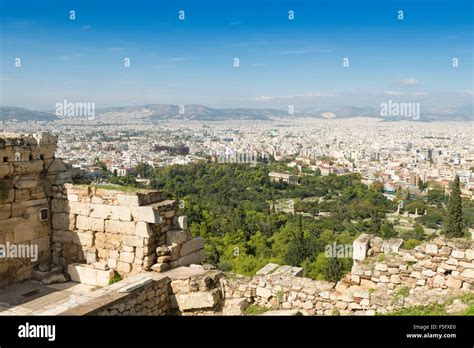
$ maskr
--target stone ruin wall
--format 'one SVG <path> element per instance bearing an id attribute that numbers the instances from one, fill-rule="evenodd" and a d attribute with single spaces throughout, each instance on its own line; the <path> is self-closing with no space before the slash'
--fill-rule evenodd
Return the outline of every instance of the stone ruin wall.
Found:
<path id="1" fill-rule="evenodd" d="M 38 259 L 35 263 L 29 259 L 0 257 L 0 288 L 12 282 L 18 282 L 31 278 L 34 266 L 49 259 L 51 255 L 50 251 L 49 200 L 53 193 L 54 188 L 59 186 L 71 179 L 71 175 L 62 161 L 54 156 L 57 145 L 57 138 L 51 134 L 42 132 L 35 135 L 6 133 L 0 135 L 0 244 L 6 247 L 11 244 L 20 245 L 38 245 Z M 40 214 L 40 209 L 46 209 L 47 218 L 43 220 Z"/>
<path id="2" fill-rule="evenodd" d="M 100 286 L 107 285 L 116 270 L 122 277 L 151 269 L 161 272 L 170 268 L 202 262 L 204 255 L 204 240 L 200 238 L 192 239 L 185 216 L 176 217 L 176 205 L 174 201 L 165 199 L 160 191 L 140 191 L 132 193 L 101 189 L 93 186 L 71 184 L 73 170 L 55 157 L 57 137 L 43 131 L 37 134 L 23 134 L 5 133 L 0 135 L 0 245 L 10 245 L 38 246 L 38 260 L 0 257 L 0 287 L 16 282 L 30 279 L 43 280 L 67 271 L 72 280 Z"/>
<path id="3" fill-rule="evenodd" d="M 204 257 L 204 240 L 200 238 L 192 238 L 185 216 L 176 217 L 176 201 L 164 199 L 162 193 L 158 191 L 131 193 L 101 189 L 96 187 L 71 185 L 65 184 L 61 192 L 56 194 L 52 202 L 52 260 L 55 265 L 67 267 L 72 280 L 93 285 L 106 286 L 116 270 L 123 277 L 152 269 L 159 272 L 193 263 L 201 263 Z"/>
<path id="4" fill-rule="evenodd" d="M 297 277 L 287 272 L 293 268 L 287 267 L 281 274 L 281 267 L 275 264 L 269 264 L 254 277 L 228 277 L 225 281 L 225 297 L 229 313 L 238 313 L 251 303 L 274 309 L 297 310 L 306 315 L 373 315 L 377 313 L 386 313 L 394 310 L 433 303 L 446 303 L 450 298 L 474 291 L 474 242 L 463 239 L 449 240 L 439 237 L 430 242 L 426 242 L 412 250 L 399 249 L 402 241 L 398 239 L 384 242 L 381 238 L 363 234 L 354 243 L 354 250 L 359 248 L 363 254 L 353 255 L 360 260 L 355 260 L 351 272 L 338 282 L 315 281 L 308 278 Z"/>

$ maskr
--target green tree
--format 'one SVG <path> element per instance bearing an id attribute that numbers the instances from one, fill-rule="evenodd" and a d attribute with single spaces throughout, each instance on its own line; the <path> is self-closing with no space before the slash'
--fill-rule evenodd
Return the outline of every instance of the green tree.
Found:
<path id="1" fill-rule="evenodd" d="M 452 185 L 451 193 L 449 197 L 445 219 L 444 224 L 444 228 L 445 234 L 449 237 L 464 237 L 464 230 L 463 217 L 461 196 L 460 189 L 460 184 L 459 177 L 456 175 Z"/>

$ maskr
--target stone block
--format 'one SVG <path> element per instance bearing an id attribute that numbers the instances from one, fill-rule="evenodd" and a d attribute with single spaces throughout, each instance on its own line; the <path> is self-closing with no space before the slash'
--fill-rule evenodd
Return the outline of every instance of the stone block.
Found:
<path id="1" fill-rule="evenodd" d="M 460 250 L 453 250 L 451 254 L 452 257 L 456 259 L 460 259 L 464 258 L 465 255 L 464 251 Z"/>
<path id="2" fill-rule="evenodd" d="M 130 273 L 132 269 L 132 265 L 129 263 L 124 262 L 120 261 L 117 264 L 117 271 L 119 272 L 126 273 Z"/>
<path id="3" fill-rule="evenodd" d="M 71 213 L 84 216 L 89 216 L 91 208 L 90 207 L 90 203 L 76 202 L 68 200 L 68 204 L 70 212 Z"/>
<path id="4" fill-rule="evenodd" d="M 158 210 L 153 209 L 153 207 L 149 206 L 131 206 L 131 213 L 135 222 L 142 221 L 142 222 L 155 223 L 160 223 L 162 220 Z"/>
<path id="5" fill-rule="evenodd" d="M 114 220 L 125 221 L 132 221 L 132 217 L 131 212 L 129 207 L 125 206 L 110 206 L 111 212 L 111 216 L 110 218 Z"/>
<path id="6" fill-rule="evenodd" d="M 77 245 L 89 247 L 93 246 L 94 238 L 93 234 L 80 232 L 78 231 L 73 231 L 72 236 L 72 242 Z"/>
<path id="7" fill-rule="evenodd" d="M 137 247 L 142 247 L 145 245 L 144 242 L 144 238 L 138 236 L 128 235 L 124 235 L 123 238 L 123 244 L 124 246 Z"/>
<path id="8" fill-rule="evenodd" d="M 139 221 L 139 222 L 136 223 L 135 228 L 135 233 L 137 236 L 149 238 L 152 237 L 153 233 L 152 229 L 151 228 L 148 223 Z"/>
<path id="9" fill-rule="evenodd" d="M 263 297 L 261 298 L 267 299 L 271 297 L 272 295 L 272 294 L 271 290 L 263 287 L 257 287 L 256 290 L 256 295 L 259 297 Z"/>
<path id="10" fill-rule="evenodd" d="M 192 237 L 191 236 L 189 232 L 190 231 L 184 230 L 173 230 L 167 232 L 167 237 L 166 244 L 169 245 L 174 243 L 175 244 L 182 244 Z"/>
<path id="11" fill-rule="evenodd" d="M 73 214 L 59 213 L 53 213 L 52 216 L 52 228 L 58 230 L 71 230 L 71 231 L 75 229 L 75 215 Z"/>
<path id="12" fill-rule="evenodd" d="M 211 309 L 215 307 L 219 302 L 221 298 L 220 293 L 218 289 L 215 289 L 209 292 L 201 292 L 203 291 L 192 292 L 188 294 L 179 294 L 175 295 L 175 297 L 178 307 L 181 311 L 185 311 L 201 309 Z"/>
<path id="13" fill-rule="evenodd" d="M 200 237 L 199 237 L 192 239 L 182 244 L 180 252 L 180 257 L 185 256 L 194 252 L 200 249 L 204 249 L 205 242 L 204 238 Z"/>
<path id="14" fill-rule="evenodd" d="M 77 229 L 84 230 L 89 230 L 99 232 L 104 232 L 104 220 L 99 218 L 92 218 L 80 215 L 78 215 L 76 221 L 76 225 Z"/>
<path id="15" fill-rule="evenodd" d="M 361 234 L 353 243 L 353 259 L 359 261 L 361 261 L 365 259 L 367 255 L 367 252 L 369 248 L 370 239 L 370 235 L 366 234 Z"/>
<path id="16" fill-rule="evenodd" d="M 0 220 L 4 220 L 10 218 L 12 214 L 12 205 L 11 203 L 8 203 L 4 204 L 0 204 Z"/>
<path id="17" fill-rule="evenodd" d="M 129 235 L 134 235 L 135 233 L 135 223 L 130 221 L 109 220 L 105 220 L 105 232 L 111 233 L 115 233 Z"/>

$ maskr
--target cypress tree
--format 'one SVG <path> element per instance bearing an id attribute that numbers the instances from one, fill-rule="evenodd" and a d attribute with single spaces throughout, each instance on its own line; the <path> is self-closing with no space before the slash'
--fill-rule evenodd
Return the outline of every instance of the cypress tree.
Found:
<path id="1" fill-rule="evenodd" d="M 463 217 L 462 206 L 459 177 L 456 175 L 454 180 L 452 184 L 452 188 L 447 207 L 447 210 L 444 223 L 444 229 L 447 236 L 452 238 L 464 236 L 464 232 Z"/>

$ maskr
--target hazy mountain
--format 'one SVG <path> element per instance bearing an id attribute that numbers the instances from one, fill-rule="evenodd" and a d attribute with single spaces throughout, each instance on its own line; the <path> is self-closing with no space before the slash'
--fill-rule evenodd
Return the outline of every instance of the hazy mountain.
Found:
<path id="1" fill-rule="evenodd" d="M 234 119 L 267 119 L 268 117 L 283 116 L 287 116 L 288 112 L 282 110 L 272 109 L 233 108 L 218 109 L 196 104 L 186 105 L 183 108 L 177 105 L 159 104 L 151 104 L 140 106 L 130 107 L 108 108 L 97 110 L 98 117 L 105 114 L 112 113 L 134 113 L 138 118 L 140 113 L 146 116 L 152 120 L 159 120 L 172 118 L 177 119 L 215 120 Z"/>
<path id="2" fill-rule="evenodd" d="M 251 108 L 225 108 L 221 109 L 193 104 L 182 107 L 178 105 L 164 104 L 149 104 L 129 107 L 112 107 L 97 109 L 95 119 L 99 121 L 132 120 L 144 119 L 154 121 L 170 119 L 221 120 L 239 119 L 244 120 L 263 120 L 273 117 L 289 117 L 288 111 L 268 108 L 263 109 Z M 311 117 L 329 119 L 343 119 L 355 117 L 364 117 L 381 118 L 379 108 L 371 107 L 342 106 L 323 108 L 306 108 L 295 112 L 294 117 Z M 458 107 L 447 107 L 440 109 L 421 108 L 419 121 L 474 121 L 474 114 L 472 104 Z M 53 121 L 58 119 L 53 112 L 47 112 L 33 111 L 25 108 L 4 106 L 0 108 L 0 120 L 37 121 Z M 383 119 L 387 121 L 402 121 L 411 120 L 412 118 L 401 116 L 390 116 Z"/>
<path id="3" fill-rule="evenodd" d="M 29 121 L 53 121 L 57 119 L 57 118 L 54 114 L 40 111 L 35 111 L 20 107 L 0 106 L 0 120 L 6 120 Z"/>

